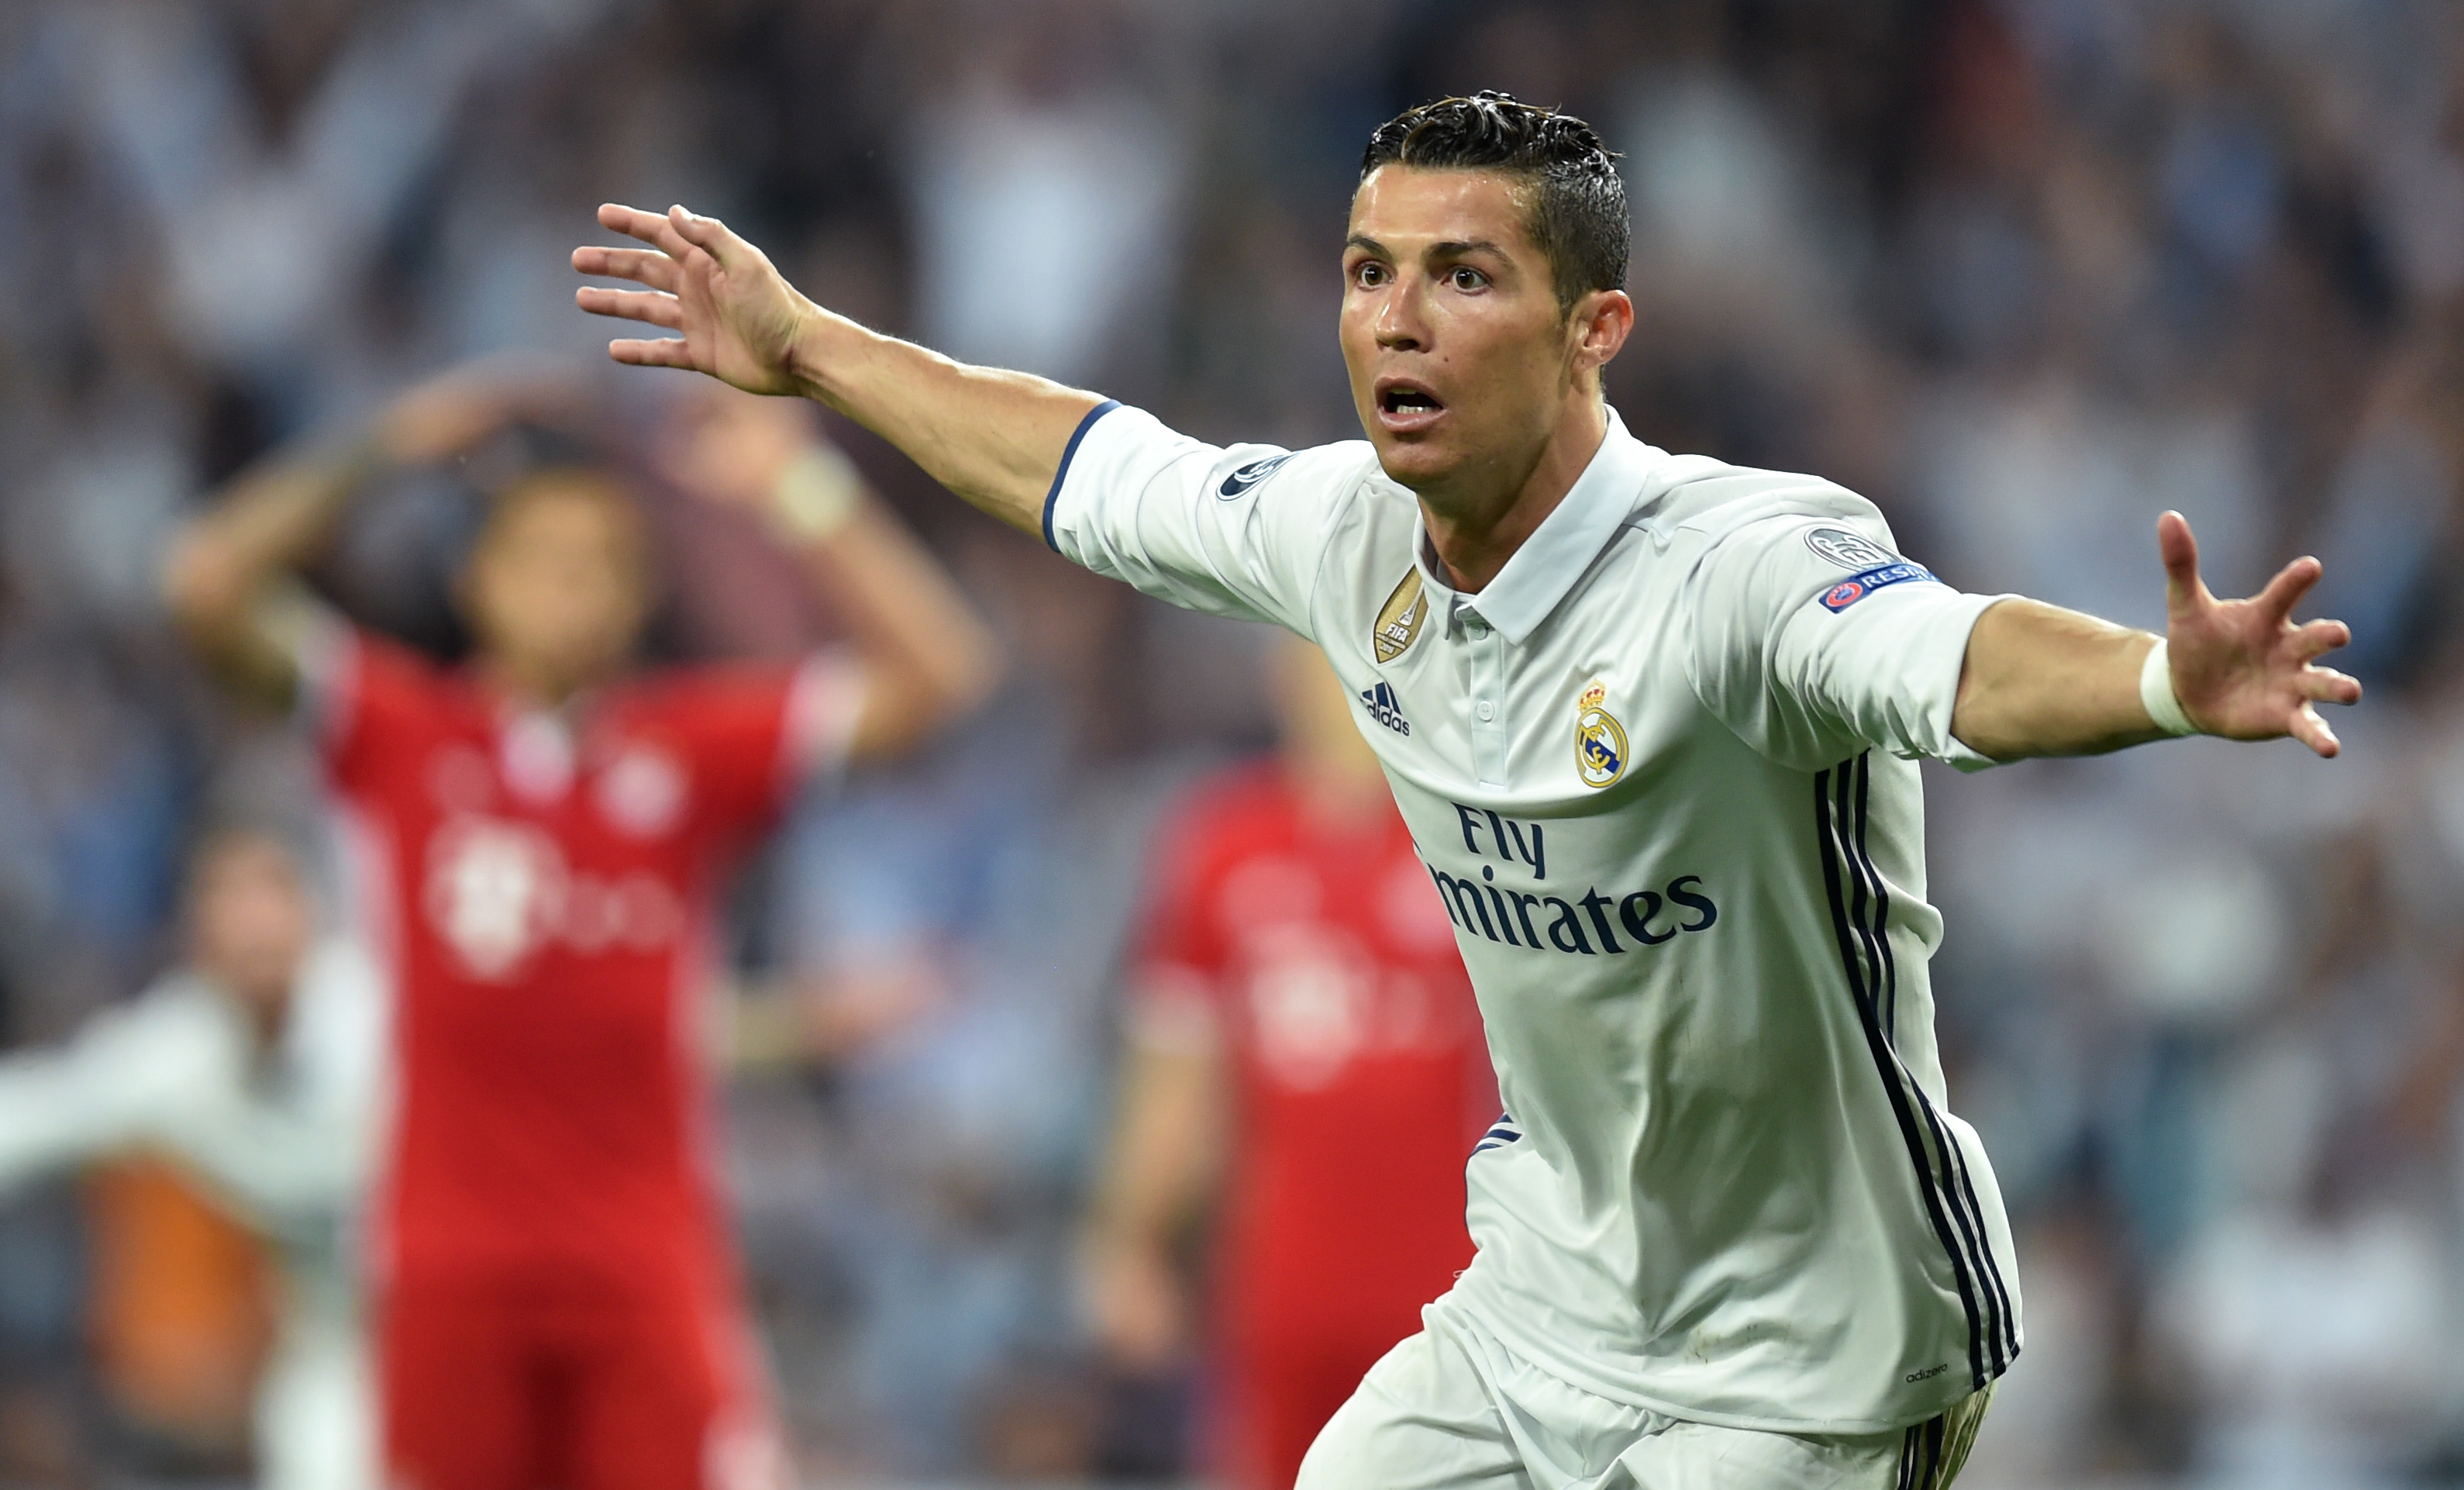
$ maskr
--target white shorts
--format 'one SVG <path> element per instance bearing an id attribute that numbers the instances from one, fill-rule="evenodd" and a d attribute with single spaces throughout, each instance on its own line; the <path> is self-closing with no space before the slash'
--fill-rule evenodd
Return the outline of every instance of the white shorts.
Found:
<path id="1" fill-rule="evenodd" d="M 1511 1355 L 1460 1315 L 1436 1305 L 1423 1313 L 1424 1329 L 1384 1356 L 1319 1434 L 1303 1463 L 1295 1490 L 1939 1490 L 1950 1484 L 1967 1457 L 1992 1390 L 1991 1386 L 1928 1422 L 1881 1434 L 1805 1435 L 1714 1427 L 1611 1401 L 1564 1383 Z"/>

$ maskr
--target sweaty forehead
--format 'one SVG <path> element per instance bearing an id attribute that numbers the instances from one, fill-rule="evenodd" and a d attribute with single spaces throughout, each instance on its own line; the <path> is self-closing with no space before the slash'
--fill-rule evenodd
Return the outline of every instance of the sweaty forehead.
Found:
<path id="1" fill-rule="evenodd" d="M 1474 168 L 1428 168 L 1390 164 L 1376 168 L 1355 190 L 1349 230 L 1405 256 L 1438 242 L 1489 242 L 1509 253 L 1537 253 L 1529 232 L 1529 183 L 1510 173 Z"/>

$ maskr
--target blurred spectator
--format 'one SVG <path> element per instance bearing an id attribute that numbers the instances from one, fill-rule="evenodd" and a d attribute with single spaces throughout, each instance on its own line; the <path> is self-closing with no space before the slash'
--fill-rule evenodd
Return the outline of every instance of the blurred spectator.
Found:
<path id="1" fill-rule="evenodd" d="M 273 1490 L 373 1490 L 379 1481 L 356 1260 L 359 1209 L 381 1109 L 385 1014 L 375 970 L 354 945 L 319 933 L 319 912 L 300 851 L 263 828 L 217 830 L 192 853 L 187 882 L 187 963 L 126 1005 L 98 1017 L 66 1047 L 0 1060 L 0 1188 L 14 1190 L 45 1174 L 113 1158 L 160 1155 L 213 1201 L 209 1213 L 162 1177 L 123 1166 L 97 1185 L 98 1234 L 105 1247 L 99 1285 L 99 1341 L 127 1419 L 163 1441 L 209 1456 L 228 1412 L 254 1375 L 253 1423 L 259 1482 Z M 215 1215 L 231 1216 L 269 1243 L 275 1257 L 273 1354 L 258 1373 L 253 1269 Z"/>
<path id="2" fill-rule="evenodd" d="M 1065 381 L 1088 381 L 1109 371 L 1123 344 L 1150 339 L 1158 328 L 1133 309 L 1167 288 L 1182 165 L 1176 121 L 1157 97 L 1178 59 L 1149 47 L 1159 19 L 1136 8 L 1078 0 L 1037 0 L 1028 4 L 979 2 L 957 9 L 968 41 L 947 54 L 948 76 L 915 100 L 915 156 L 911 166 L 917 235 L 917 326 L 925 343 L 965 361 L 1039 372 Z"/>

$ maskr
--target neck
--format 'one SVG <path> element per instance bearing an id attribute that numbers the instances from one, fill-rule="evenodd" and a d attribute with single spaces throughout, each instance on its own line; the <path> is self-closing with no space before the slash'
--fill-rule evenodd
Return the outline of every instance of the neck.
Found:
<path id="1" fill-rule="evenodd" d="M 247 1024 L 259 1049 L 271 1050 L 279 1046 L 288 1019 L 288 993 L 286 990 L 280 998 L 251 1001 L 246 1010 Z"/>
<path id="2" fill-rule="evenodd" d="M 1572 397 L 1534 461 L 1506 481 L 1458 499 L 1444 492 L 1420 493 L 1420 503 L 1431 544 L 1451 584 L 1463 593 L 1477 593 L 1490 582 L 1529 537 L 1558 506 L 1598 451 L 1609 428 L 1606 406 L 1597 396 Z"/>
<path id="3" fill-rule="evenodd" d="M 561 709 L 586 687 L 589 679 L 570 677 L 556 669 L 524 664 L 497 654 L 486 654 L 478 660 L 478 672 L 493 691 L 520 709 L 550 711 Z"/>
<path id="4" fill-rule="evenodd" d="M 293 990 L 288 981 L 277 986 L 261 984 L 219 973 L 209 967 L 202 969 L 209 983 L 218 984 L 225 999 L 238 1012 L 254 1046 L 268 1051 L 279 1045 L 288 1020 Z"/>

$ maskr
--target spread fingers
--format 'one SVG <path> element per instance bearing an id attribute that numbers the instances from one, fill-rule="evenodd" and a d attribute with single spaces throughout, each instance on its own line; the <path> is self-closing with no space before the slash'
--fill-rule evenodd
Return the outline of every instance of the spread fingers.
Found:
<path id="1" fill-rule="evenodd" d="M 627 279 L 658 291 L 674 292 L 680 284 L 680 269 L 675 259 L 663 253 L 642 250 L 585 246 L 575 249 L 571 260 L 573 269 L 585 275 Z"/>
<path id="2" fill-rule="evenodd" d="M 591 313 L 643 322 L 671 330 L 683 330 L 684 321 L 682 305 L 674 296 L 651 291 L 621 291 L 600 286 L 583 286 L 576 292 L 576 301 L 580 308 Z"/>

